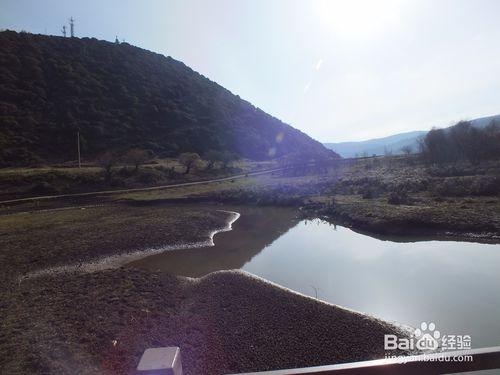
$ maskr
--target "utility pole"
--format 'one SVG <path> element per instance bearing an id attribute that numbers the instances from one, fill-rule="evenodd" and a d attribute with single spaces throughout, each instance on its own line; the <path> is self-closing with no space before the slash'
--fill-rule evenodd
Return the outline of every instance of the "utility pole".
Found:
<path id="1" fill-rule="evenodd" d="M 80 170 L 81 166 L 81 161 L 80 144 L 80 135 L 78 130 L 77 132 L 77 142 L 78 158 L 78 167 Z"/>
<path id="2" fill-rule="evenodd" d="M 62 29 L 62 33 L 63 37 L 66 37 L 67 36 L 66 29 L 66 25 L 63 25 Z"/>
<path id="3" fill-rule="evenodd" d="M 74 19 L 71 17 L 69 21 L 70 23 L 70 36 L 73 37 L 74 37 Z"/>

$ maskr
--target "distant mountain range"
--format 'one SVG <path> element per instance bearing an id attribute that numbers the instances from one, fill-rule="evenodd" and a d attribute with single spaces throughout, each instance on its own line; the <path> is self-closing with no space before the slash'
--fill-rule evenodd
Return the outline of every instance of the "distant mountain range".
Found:
<path id="1" fill-rule="evenodd" d="M 387 152 L 394 154 L 399 154 L 404 153 L 400 150 L 404 147 L 410 147 L 415 152 L 418 148 L 418 139 L 423 136 L 428 132 L 422 130 L 396 134 L 390 136 L 362 141 L 354 142 L 324 143 L 325 147 L 333 150 L 341 156 L 346 157 L 381 155 L 385 154 Z M 500 121 L 500 115 L 495 115 L 471 120 L 472 125 L 478 127 L 485 127 L 493 120 Z"/>
<path id="2" fill-rule="evenodd" d="M 335 153 L 307 135 L 275 118 L 193 70 L 181 62 L 125 43 L 112 43 L 91 38 L 68 38 L 3 31 L 0 35 L 0 166 L 25 165 L 76 160 L 76 133 L 80 134 L 82 153 L 85 159 L 92 160 L 107 152 L 122 153 L 132 148 L 142 148 L 159 157 L 175 156 L 185 152 L 197 152 L 202 156 L 214 150 L 228 153 L 236 157 L 257 160 L 274 158 L 291 153 L 318 154 L 335 157 Z"/>

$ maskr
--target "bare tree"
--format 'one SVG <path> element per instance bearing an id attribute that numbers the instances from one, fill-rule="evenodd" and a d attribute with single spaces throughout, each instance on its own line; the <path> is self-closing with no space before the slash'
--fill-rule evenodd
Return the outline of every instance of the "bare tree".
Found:
<path id="1" fill-rule="evenodd" d="M 211 150 L 204 154 L 204 158 L 207 162 L 208 163 L 206 169 L 209 170 L 213 168 L 218 163 L 222 162 L 224 158 L 223 152 L 222 152 L 215 150 Z"/>
<path id="2" fill-rule="evenodd" d="M 197 163 L 201 161 L 200 155 L 196 153 L 192 153 L 188 152 L 189 153 L 182 153 L 179 157 L 179 162 L 186 167 L 186 170 L 184 174 L 189 174 L 190 171 L 193 166 Z"/>
<path id="3" fill-rule="evenodd" d="M 124 156 L 124 161 L 128 164 L 132 165 L 135 167 L 135 171 L 137 171 L 140 165 L 144 164 L 149 158 L 150 157 L 149 153 L 145 150 L 137 148 L 133 148 L 128 151 Z"/>
<path id="4" fill-rule="evenodd" d="M 413 150 L 412 146 L 408 145 L 406 145 L 402 147 L 401 148 L 400 150 L 406 155 L 410 155 L 411 154 Z"/>
<path id="5" fill-rule="evenodd" d="M 100 156 L 98 160 L 98 164 L 102 167 L 104 173 L 105 179 L 108 183 L 111 179 L 112 173 L 112 168 L 117 164 L 118 160 L 115 153 L 108 151 L 102 155 Z"/>
<path id="6" fill-rule="evenodd" d="M 223 168 L 227 168 L 232 162 L 238 159 L 238 156 L 235 154 L 228 151 L 224 151 L 226 152 L 222 152 L 221 159 L 222 166 Z"/>

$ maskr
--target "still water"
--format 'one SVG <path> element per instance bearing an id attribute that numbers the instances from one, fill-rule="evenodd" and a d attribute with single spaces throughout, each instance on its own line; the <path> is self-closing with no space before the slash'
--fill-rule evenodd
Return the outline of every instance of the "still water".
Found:
<path id="1" fill-rule="evenodd" d="M 215 235 L 215 246 L 167 252 L 137 261 L 132 265 L 152 269 L 161 269 L 180 275 L 197 277 L 217 270 L 230 269 L 241 269 L 302 293 L 387 320 L 416 327 L 423 321 L 433 322 L 442 334 L 471 335 L 473 348 L 500 345 L 500 245 L 424 238 L 411 238 L 381 239 L 358 233 L 345 227 L 332 225 L 319 219 L 310 221 L 296 219 L 295 210 L 271 208 L 227 207 L 227 209 L 240 212 L 241 216 L 233 225 L 233 230 Z"/>

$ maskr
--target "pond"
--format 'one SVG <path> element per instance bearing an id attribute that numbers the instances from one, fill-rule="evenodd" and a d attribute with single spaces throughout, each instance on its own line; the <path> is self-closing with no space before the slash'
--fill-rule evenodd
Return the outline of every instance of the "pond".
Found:
<path id="1" fill-rule="evenodd" d="M 433 322 L 443 334 L 471 335 L 473 348 L 500 345 L 500 244 L 494 244 L 440 240 L 433 238 L 376 238 L 320 220 L 298 220 L 294 210 L 283 208 L 228 207 L 224 209 L 240 212 L 241 216 L 233 225 L 233 230 L 217 234 L 214 239 L 216 246 L 165 252 L 136 261 L 131 265 L 154 270 L 160 269 L 179 275 L 198 277 L 214 271 L 228 269 L 241 269 L 304 294 L 387 320 L 416 327 L 423 321 Z"/>

